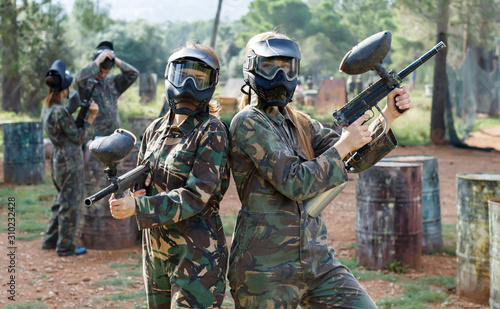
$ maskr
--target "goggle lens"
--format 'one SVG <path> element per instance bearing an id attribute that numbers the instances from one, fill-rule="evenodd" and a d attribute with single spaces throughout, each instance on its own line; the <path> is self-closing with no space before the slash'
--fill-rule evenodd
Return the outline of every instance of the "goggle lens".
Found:
<path id="1" fill-rule="evenodd" d="M 281 56 L 273 57 L 266 57 L 256 56 L 256 65 L 255 72 L 264 78 L 271 80 L 275 77 L 277 73 L 281 70 L 285 73 L 287 80 L 291 81 L 297 77 L 299 72 L 299 60 L 295 58 L 287 57 L 279 57 Z"/>
<path id="2" fill-rule="evenodd" d="M 174 61 L 169 64 L 167 75 L 167 79 L 176 87 L 181 87 L 186 80 L 190 78 L 193 80 L 196 87 L 200 92 L 207 89 L 213 87 L 216 82 L 216 74 L 214 74 L 214 70 L 208 66 L 200 62 L 191 60 L 181 60 L 179 61 Z"/>

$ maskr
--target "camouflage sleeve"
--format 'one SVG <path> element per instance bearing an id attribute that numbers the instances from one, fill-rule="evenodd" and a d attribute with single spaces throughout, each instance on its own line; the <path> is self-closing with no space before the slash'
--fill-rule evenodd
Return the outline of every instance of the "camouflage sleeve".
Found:
<path id="1" fill-rule="evenodd" d="M 114 81 L 119 94 L 120 95 L 126 91 L 135 81 L 139 75 L 139 71 L 134 67 L 126 62 L 122 60 L 121 61 L 121 74 L 119 74 L 114 77 Z"/>
<path id="2" fill-rule="evenodd" d="M 366 170 L 374 165 L 388 154 L 397 147 L 397 140 L 392 131 L 390 130 L 377 140 L 363 156 L 361 160 L 357 161 L 352 165 L 352 170 L 349 172 L 358 173 Z M 372 133 L 371 136 L 374 140 L 378 136 L 383 132 L 383 128 L 379 120 L 377 119 L 370 125 L 369 129 Z"/>
<path id="3" fill-rule="evenodd" d="M 75 83 L 77 87 L 77 90 L 81 98 L 82 98 L 87 85 L 87 81 L 91 78 L 96 76 L 99 72 L 99 67 L 92 60 L 92 62 L 88 64 L 88 65 L 77 72 L 75 76 Z"/>
<path id="4" fill-rule="evenodd" d="M 59 108 L 54 110 L 53 116 L 56 120 L 58 124 L 58 129 L 62 131 L 69 141 L 75 144 L 82 144 L 86 142 L 91 135 L 92 131 L 92 126 L 86 121 L 83 128 L 78 128 L 73 118 L 65 108 Z"/>
<path id="5" fill-rule="evenodd" d="M 338 140 L 339 136 L 334 130 L 329 128 L 325 128 L 321 123 L 315 120 L 311 120 L 311 128 L 310 133 L 311 131 L 312 146 L 316 156 L 320 155 L 333 146 Z"/>
<path id="6" fill-rule="evenodd" d="M 315 196 L 320 192 L 338 185 L 347 181 L 347 174 L 340 156 L 335 148 L 331 147 L 315 158 L 304 162 L 291 151 L 289 147 L 269 124 L 259 117 L 243 117 L 243 119 L 234 129 L 237 146 L 248 156 L 262 176 L 284 195 L 293 200 L 303 200 Z"/>
<path id="7" fill-rule="evenodd" d="M 161 193 L 154 196 L 141 196 L 136 198 L 137 221 L 140 229 L 149 228 L 160 225 L 175 223 L 190 217 L 202 211 L 217 190 L 220 190 L 220 186 L 228 158 L 228 140 L 226 132 L 222 127 L 215 131 L 210 131 L 204 135 L 195 154 L 195 161 L 184 186 L 170 191 Z"/>

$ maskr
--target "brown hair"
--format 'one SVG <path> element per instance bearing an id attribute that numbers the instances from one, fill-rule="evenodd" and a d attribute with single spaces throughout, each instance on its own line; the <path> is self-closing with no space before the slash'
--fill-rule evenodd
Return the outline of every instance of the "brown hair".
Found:
<path id="1" fill-rule="evenodd" d="M 59 76 L 55 75 L 50 75 L 45 77 L 45 82 L 49 87 L 49 91 L 43 102 L 43 106 L 50 107 L 55 103 L 61 102 L 62 98 L 62 95 L 61 91 L 54 90 L 50 90 L 52 89 L 61 83 L 61 79 Z"/>
<path id="2" fill-rule="evenodd" d="M 188 41 L 183 47 L 178 50 L 187 49 L 196 49 L 201 50 L 205 52 L 215 59 L 218 65 L 220 65 L 219 63 L 219 59 L 213 48 L 204 45 L 198 44 L 194 42 Z M 214 115 L 218 118 L 220 119 L 220 112 L 222 108 L 217 100 L 212 98 L 208 105 L 209 109 L 209 113 Z M 167 115 L 164 115 L 165 119 L 166 119 Z"/>
<path id="3" fill-rule="evenodd" d="M 300 111 L 293 109 L 291 105 L 287 103 L 286 107 L 285 107 L 293 122 L 297 128 L 298 140 L 303 149 L 306 156 L 308 160 L 314 159 L 314 151 L 312 147 L 311 142 L 310 128 L 311 122 L 310 117 L 306 114 Z M 270 31 L 262 33 L 256 35 L 249 40 L 246 47 L 245 54 L 249 49 L 249 47 L 252 43 L 274 38 L 286 39 L 290 40 L 290 38 L 284 34 L 279 33 L 275 31 Z M 250 104 L 249 99 L 249 95 L 242 93 L 239 104 L 239 110 L 241 110 L 246 106 Z M 251 87 L 248 91 L 252 91 Z"/>

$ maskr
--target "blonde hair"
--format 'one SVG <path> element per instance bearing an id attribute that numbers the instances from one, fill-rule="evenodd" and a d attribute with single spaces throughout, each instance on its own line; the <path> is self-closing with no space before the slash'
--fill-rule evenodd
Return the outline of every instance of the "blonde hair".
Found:
<path id="1" fill-rule="evenodd" d="M 311 136 L 310 131 L 311 121 L 310 117 L 306 114 L 300 111 L 293 109 L 291 105 L 287 104 L 285 108 L 290 116 L 297 129 L 298 140 L 303 149 L 307 159 L 310 160 L 315 157 L 313 149 L 311 143 Z M 290 38 L 284 34 L 277 32 L 273 30 L 273 31 L 266 32 L 258 34 L 251 38 L 247 43 L 245 53 L 248 52 L 250 46 L 255 42 L 264 41 L 270 39 L 277 38 L 282 39 L 286 39 L 290 40 Z M 240 111 L 246 106 L 250 104 L 248 94 L 242 93 L 238 107 Z M 253 91 L 250 86 L 248 92 Z"/>
<path id="2" fill-rule="evenodd" d="M 187 49 L 196 49 L 201 50 L 205 52 L 215 59 L 218 65 L 219 65 L 219 59 L 213 48 L 204 45 L 198 44 L 194 42 L 188 41 L 183 47 L 178 50 Z M 217 100 L 212 98 L 208 105 L 209 109 L 209 113 L 215 116 L 220 119 L 220 112 L 222 108 L 218 101 Z M 166 118 L 168 114 L 166 114 L 163 118 L 168 119 Z"/>

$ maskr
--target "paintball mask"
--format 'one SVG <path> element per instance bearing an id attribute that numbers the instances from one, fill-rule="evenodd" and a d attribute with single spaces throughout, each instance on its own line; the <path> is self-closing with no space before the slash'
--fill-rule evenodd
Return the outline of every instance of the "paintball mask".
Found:
<path id="1" fill-rule="evenodd" d="M 204 51 L 196 49 L 184 49 L 175 52 L 169 57 L 165 72 L 165 84 L 168 102 L 171 108 L 176 114 L 180 114 L 193 116 L 206 111 L 215 89 L 218 82 L 219 64 L 217 60 Z"/>
<path id="2" fill-rule="evenodd" d="M 250 46 L 245 58 L 243 66 L 243 72 L 245 81 L 266 104 L 272 106 L 284 106 L 291 102 L 297 83 L 301 56 L 297 44 L 291 40 L 285 39 L 269 39 L 254 43 Z"/>
<path id="3" fill-rule="evenodd" d="M 109 49 L 114 55 L 114 51 L 112 42 L 106 41 L 104 41 L 100 43 L 99 44 L 95 53 L 94 52 L 93 60 L 95 60 L 104 50 Z M 113 66 L 115 62 L 115 59 L 106 58 L 100 65 L 102 69 L 110 70 Z"/>
<path id="4" fill-rule="evenodd" d="M 56 82 L 54 87 L 50 87 L 50 90 L 59 92 L 63 90 L 68 88 L 71 84 L 73 79 L 70 73 L 66 68 L 65 63 L 61 60 L 56 60 L 52 65 L 48 72 L 47 72 L 46 76 L 51 76 L 55 77 L 54 80 Z"/>

